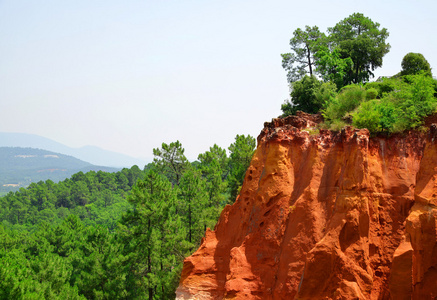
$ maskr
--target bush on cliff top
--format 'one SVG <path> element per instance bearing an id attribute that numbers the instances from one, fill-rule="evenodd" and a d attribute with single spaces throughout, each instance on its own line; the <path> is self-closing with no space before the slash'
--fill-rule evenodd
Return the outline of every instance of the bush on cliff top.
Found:
<path id="1" fill-rule="evenodd" d="M 292 95 L 292 101 L 282 104 L 283 116 L 293 114 L 298 110 L 303 110 L 312 113 L 318 112 L 313 108 L 318 108 L 324 117 L 325 121 L 324 127 L 334 130 L 339 130 L 348 123 L 358 128 L 366 128 L 372 133 L 394 133 L 416 128 L 422 124 L 425 117 L 436 112 L 437 104 L 436 92 L 437 81 L 430 77 L 428 73 L 422 72 L 415 75 L 395 76 L 391 78 L 383 78 L 379 81 L 368 83 L 363 86 L 356 84 L 345 86 L 337 93 L 332 83 L 322 83 L 313 77 L 310 92 L 311 97 L 299 98 L 299 94 L 302 89 L 294 91 Z M 304 110 L 305 106 L 292 102 L 300 99 L 306 99 L 306 106 L 313 104 L 312 110 Z"/>
<path id="2" fill-rule="evenodd" d="M 352 115 L 353 125 L 359 128 L 367 128 L 374 133 L 382 132 L 391 133 L 400 132 L 414 128 L 421 125 L 425 117 L 435 112 L 437 104 L 437 100 L 434 96 L 434 80 L 426 75 L 422 74 L 420 75 L 411 75 L 405 76 L 403 80 L 395 79 L 386 79 L 386 81 L 394 81 L 398 84 L 391 92 L 383 93 L 380 99 L 361 103 L 357 110 Z"/>
<path id="3" fill-rule="evenodd" d="M 301 80 L 291 83 L 292 91 L 290 94 L 291 98 L 290 102 L 287 100 L 282 104 L 281 109 L 283 112 L 283 116 L 293 115 L 298 111 L 302 111 L 315 114 L 325 107 L 325 104 L 329 102 L 331 98 L 335 97 L 337 88 L 335 84 L 331 82 L 323 82 L 319 80 L 314 76 L 306 76 Z"/>

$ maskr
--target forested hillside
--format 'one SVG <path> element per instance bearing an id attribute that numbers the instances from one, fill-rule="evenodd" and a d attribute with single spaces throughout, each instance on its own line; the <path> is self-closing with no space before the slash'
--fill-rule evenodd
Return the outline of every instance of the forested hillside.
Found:
<path id="1" fill-rule="evenodd" d="M 106 166 L 118 168 L 129 167 L 133 165 L 142 165 L 146 164 L 146 160 L 136 158 L 123 154 L 107 150 L 93 146 L 85 146 L 78 148 L 70 147 L 50 139 L 38 135 L 22 133 L 0 132 L 0 147 L 14 147 L 42 149 L 53 152 L 60 153 L 71 156 L 98 166 Z"/>
<path id="2" fill-rule="evenodd" d="M 198 247 L 207 227 L 213 228 L 221 211 L 226 204 L 232 203 L 242 183 L 245 171 L 255 148 L 255 138 L 238 134 L 234 143 L 229 146 L 229 157 L 225 149 L 215 145 L 208 151 L 198 156 L 198 161 L 191 163 L 186 159 L 182 145 L 177 141 L 154 149 L 155 160 L 142 170 L 136 166 L 113 173 L 91 171 L 86 173 L 80 172 L 57 184 L 50 180 L 36 183 L 0 198 L 0 299 L 144 299 L 173 299 L 180 275 L 182 260 Z"/>
<path id="3" fill-rule="evenodd" d="M 80 171 L 86 172 L 90 170 L 112 172 L 119 170 L 115 168 L 96 166 L 84 161 L 78 159 L 74 157 L 40 149 L 16 147 L 0 147 L 0 195 L 10 191 L 17 191 L 19 188 L 27 186 L 33 182 L 49 179 L 55 182 L 63 180 Z"/>

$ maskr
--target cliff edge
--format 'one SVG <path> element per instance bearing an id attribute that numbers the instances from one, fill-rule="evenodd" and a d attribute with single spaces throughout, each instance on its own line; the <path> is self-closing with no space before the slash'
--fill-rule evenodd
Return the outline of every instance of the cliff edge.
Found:
<path id="1" fill-rule="evenodd" d="M 412 132 L 386 138 L 369 138 L 369 131 L 346 128 L 340 132 L 322 130 L 317 134 L 312 134 L 312 128 L 321 120 L 316 116 L 302 114 L 266 123 L 258 139 L 258 144 L 239 196 L 234 204 L 224 209 L 214 231 L 208 230 L 198 250 L 185 260 L 176 299 L 434 299 L 437 295 L 437 147 L 437 126 L 431 124 L 428 133 Z"/>

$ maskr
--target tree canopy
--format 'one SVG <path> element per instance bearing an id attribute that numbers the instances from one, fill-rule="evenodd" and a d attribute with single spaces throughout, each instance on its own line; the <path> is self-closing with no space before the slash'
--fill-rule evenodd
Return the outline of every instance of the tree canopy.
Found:
<path id="1" fill-rule="evenodd" d="M 287 101 L 280 107 L 283 112 L 283 116 L 295 114 L 298 110 L 310 113 L 316 113 L 325 106 L 325 103 L 329 100 L 331 96 L 335 94 L 336 88 L 335 84 L 328 82 L 325 83 L 319 80 L 314 76 L 310 76 L 306 75 L 300 80 L 292 83 L 291 101 Z"/>
<path id="2" fill-rule="evenodd" d="M 184 154 L 184 149 L 179 141 L 177 141 L 169 144 L 163 143 L 161 148 L 157 148 L 153 149 L 153 153 L 155 157 L 154 162 L 158 167 L 168 178 L 173 184 L 178 184 L 181 177 L 184 171 L 188 164 L 188 161 Z"/>
<path id="3" fill-rule="evenodd" d="M 420 53 L 412 53 L 410 52 L 403 57 L 401 64 L 402 68 L 401 73 L 401 75 L 416 75 L 422 72 L 426 75 L 432 77 L 431 69 L 430 65 L 423 55 Z"/>
<path id="4" fill-rule="evenodd" d="M 338 23 L 333 28 L 328 28 L 330 45 L 332 50 L 339 49 L 341 59 L 351 58 L 352 66 L 345 75 L 344 84 L 357 83 L 362 83 L 366 82 L 372 77 L 374 77 L 373 71 L 377 68 L 382 66 L 383 56 L 389 52 L 390 46 L 386 41 L 389 34 L 386 28 L 379 29 L 380 24 L 374 21 L 360 13 L 354 13 Z"/>
<path id="5" fill-rule="evenodd" d="M 304 31 L 299 28 L 294 31 L 290 44 L 292 52 L 282 54 L 282 66 L 287 72 L 287 78 L 290 83 L 300 80 L 307 74 L 320 76 L 325 81 L 331 81 L 335 83 L 338 89 L 350 83 L 364 83 L 374 76 L 372 71 L 381 66 L 384 55 L 388 53 L 390 46 L 386 41 L 389 34 L 386 28 L 380 28 L 380 24 L 359 13 L 354 13 L 328 29 L 328 36 L 321 32 L 317 26 L 306 26 Z"/>
<path id="6" fill-rule="evenodd" d="M 255 139 L 251 136 L 237 135 L 236 140 L 230 147 L 231 159 L 227 156 L 226 150 L 216 145 L 199 155 L 199 161 L 189 163 L 184 154 L 184 149 L 179 141 L 168 144 L 163 143 L 162 148 L 154 149 L 155 160 L 142 170 L 136 166 L 115 173 L 97 172 L 78 172 L 70 178 L 58 183 L 49 180 L 36 183 L 0 198 L 0 299 L 174 299 L 184 258 L 192 253 L 199 245 L 206 229 L 214 227 L 224 206 L 236 200 L 234 190 L 238 191 L 253 153 Z"/>
<path id="7" fill-rule="evenodd" d="M 255 150 L 256 142 L 255 138 L 249 135 L 237 135 L 234 142 L 229 146 L 230 156 L 229 162 L 230 168 L 229 178 L 228 182 L 232 199 L 234 199 L 238 194 L 244 179 L 246 171 L 249 166 L 250 162 Z"/>
<path id="8" fill-rule="evenodd" d="M 315 57 L 314 55 L 317 50 L 317 47 L 320 42 L 322 35 L 317 26 L 310 27 L 306 25 L 305 30 L 298 28 L 294 31 L 293 36 L 290 40 L 290 45 L 293 52 L 282 54 L 282 67 L 287 70 L 287 78 L 290 83 L 299 80 L 306 74 L 313 75 L 313 69 L 315 66 Z"/>

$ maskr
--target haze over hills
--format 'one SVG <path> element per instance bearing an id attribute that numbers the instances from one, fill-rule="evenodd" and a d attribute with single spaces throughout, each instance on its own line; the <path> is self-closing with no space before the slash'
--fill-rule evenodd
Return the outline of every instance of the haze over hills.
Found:
<path id="1" fill-rule="evenodd" d="M 72 148 L 47 138 L 32 134 L 18 133 L 0 132 L 0 147 L 27 147 L 41 149 L 72 156 L 79 159 L 94 165 L 113 167 L 120 168 L 125 167 L 129 167 L 136 165 L 142 169 L 148 162 L 144 159 L 136 158 L 116 152 L 106 150 L 93 146 L 86 146 L 79 148 Z"/>
<path id="2" fill-rule="evenodd" d="M 98 171 L 111 172 L 119 171 L 116 168 L 97 166 L 70 156 L 44 150 L 31 148 L 11 147 L 0 147 L 0 192 L 15 191 L 22 187 L 27 187 L 31 182 L 45 181 L 49 179 L 55 182 L 63 180 L 78 172 Z"/>

